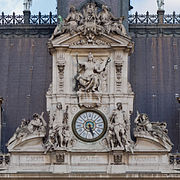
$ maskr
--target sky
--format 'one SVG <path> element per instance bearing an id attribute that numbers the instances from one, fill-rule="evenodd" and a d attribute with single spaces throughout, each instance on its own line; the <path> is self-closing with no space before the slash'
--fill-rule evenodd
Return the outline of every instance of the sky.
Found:
<path id="1" fill-rule="evenodd" d="M 157 5 L 156 0 L 131 0 L 131 3 L 134 8 L 130 12 L 130 14 L 134 14 L 136 11 L 140 14 L 145 14 L 148 10 L 150 13 L 151 14 L 156 14 L 157 10 Z M 39 10 L 42 14 L 49 14 L 50 10 L 53 14 L 56 14 L 56 0 L 32 0 L 33 2 L 33 4 L 31 8 L 31 14 L 38 14 Z M 23 0 L 0 0 L 0 13 L 3 12 L 6 14 L 11 14 L 14 12 L 17 14 L 23 14 Z M 168 14 L 172 14 L 173 10 L 174 11 L 178 14 L 180 14 L 180 0 L 164 0 L 165 2 L 165 13 Z"/>

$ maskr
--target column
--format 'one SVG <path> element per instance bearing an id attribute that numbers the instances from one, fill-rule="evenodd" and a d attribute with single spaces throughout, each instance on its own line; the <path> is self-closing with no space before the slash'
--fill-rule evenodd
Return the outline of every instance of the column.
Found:
<path id="1" fill-rule="evenodd" d="M 165 11 L 163 10 L 159 10 L 157 11 L 158 19 L 158 24 L 163 24 L 164 22 L 164 15 Z"/>

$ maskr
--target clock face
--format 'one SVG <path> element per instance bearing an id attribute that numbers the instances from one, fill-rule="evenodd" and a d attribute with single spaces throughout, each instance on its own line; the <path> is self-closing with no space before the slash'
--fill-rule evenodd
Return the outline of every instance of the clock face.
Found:
<path id="1" fill-rule="evenodd" d="M 72 123 L 72 128 L 75 135 L 81 140 L 87 142 L 93 142 L 98 140 L 103 137 L 107 129 L 107 121 L 105 117 L 100 111 L 94 110 L 83 110 L 81 111 L 75 115 L 75 116 Z"/>

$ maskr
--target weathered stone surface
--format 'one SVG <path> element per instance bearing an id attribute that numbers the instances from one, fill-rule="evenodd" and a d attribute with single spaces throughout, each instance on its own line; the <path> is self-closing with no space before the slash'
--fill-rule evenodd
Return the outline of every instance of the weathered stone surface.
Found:
<path id="1" fill-rule="evenodd" d="M 130 117 L 133 111 L 133 102 L 134 94 L 128 81 L 128 57 L 133 51 L 133 43 L 130 37 L 124 34 L 104 31 L 100 28 L 98 34 L 95 28 L 87 28 L 92 21 L 85 21 L 84 27 L 81 32 L 71 28 L 71 20 L 67 19 L 68 27 L 65 31 L 55 32 L 49 41 L 49 49 L 53 59 L 52 82 L 46 95 L 47 101 L 47 110 L 49 113 L 49 121 L 46 136 L 44 132 L 46 125 L 42 115 L 31 121 L 42 122 L 42 126 L 36 125 L 31 130 L 33 136 L 25 135 L 23 130 L 22 140 L 10 148 L 10 166 L 3 172 L 16 173 L 23 173 L 46 172 L 48 177 L 50 173 L 54 176 L 60 174 L 64 174 L 63 178 L 67 178 L 66 173 L 70 178 L 74 178 L 74 174 L 80 174 L 83 179 L 85 173 L 91 173 L 90 175 L 86 174 L 86 178 L 93 177 L 95 173 L 97 177 L 101 173 L 104 177 L 115 179 L 117 174 L 120 178 L 131 178 L 140 174 L 148 173 L 145 178 L 149 178 L 149 174 L 153 172 L 157 174 L 156 178 L 162 176 L 163 173 L 171 173 L 178 172 L 169 166 L 169 152 L 172 145 L 167 134 L 166 124 L 157 122 L 153 124 L 148 118 L 144 118 L 142 114 L 137 116 L 135 123 L 137 126 L 134 134 L 137 139 L 136 143 L 131 140 L 130 129 Z M 96 7 L 92 4 L 88 4 L 85 10 L 88 15 L 88 19 L 91 19 L 96 11 Z M 91 100 L 96 96 L 98 92 L 101 98 L 98 105 Z M 35 151 L 30 148 L 31 144 L 37 150 Z M 82 95 L 85 101 L 79 100 Z M 15 141 L 11 140 L 9 146 Z M 19 129 L 15 133 L 19 135 Z M 89 43 L 79 43 L 80 41 Z M 39 132 L 38 136 L 35 132 Z M 92 13 L 88 14 L 89 10 Z M 41 127 L 44 127 L 42 132 Z M 30 121 L 27 126 L 31 123 Z"/>

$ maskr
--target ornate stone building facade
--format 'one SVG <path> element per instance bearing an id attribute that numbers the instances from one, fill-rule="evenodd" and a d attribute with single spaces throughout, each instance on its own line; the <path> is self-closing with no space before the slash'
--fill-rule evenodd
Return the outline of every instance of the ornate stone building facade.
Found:
<path id="1" fill-rule="evenodd" d="M 2 179 L 12 178 L 51 179 L 57 178 L 64 179 L 85 179 L 89 178 L 94 179 L 100 178 L 117 179 L 166 179 L 170 178 L 175 179 L 179 179 L 178 166 L 178 155 L 174 156 L 169 154 L 173 145 L 168 135 L 167 124 L 159 118 L 150 118 L 146 113 L 151 110 L 146 111 L 149 104 L 144 100 L 139 103 L 146 102 L 144 107 L 137 105 L 138 99 L 146 96 L 141 90 L 137 91 L 138 87 L 144 90 L 143 86 L 138 85 L 144 81 L 135 81 L 132 72 L 136 72 L 134 68 L 129 69 L 129 62 L 133 68 L 133 63 L 129 61 L 129 57 L 137 47 L 126 31 L 121 17 L 117 18 L 110 12 L 108 7 L 104 4 L 99 8 L 98 3 L 90 2 L 83 4 L 82 9 L 77 10 L 72 6 L 66 18 L 56 27 L 49 40 L 47 41 L 47 31 L 53 30 L 53 26 L 36 26 L 32 31 L 31 26 L 27 26 L 24 39 L 14 41 L 9 39 L 10 47 L 14 50 L 14 46 L 24 44 L 30 47 L 26 53 L 22 49 L 15 59 L 14 64 L 21 60 L 20 56 L 32 51 L 30 58 L 22 61 L 29 67 L 25 70 L 19 66 L 14 70 L 18 69 L 20 74 L 29 70 L 29 74 L 30 82 L 38 81 L 37 86 L 32 86 L 23 89 L 21 94 L 19 85 L 17 93 L 21 96 L 26 96 L 28 102 L 24 102 L 25 107 L 20 107 L 16 105 L 18 110 L 24 108 L 25 118 L 16 127 L 14 135 L 10 138 L 6 145 L 11 156 L 0 156 L 2 160 L 2 172 L 0 175 Z M 130 34 L 136 33 L 133 37 L 136 43 L 138 37 L 143 35 L 142 31 L 132 31 L 130 26 Z M 19 27 L 13 29 L 17 35 L 22 36 L 22 29 Z M 46 43 L 42 47 L 42 42 L 46 42 L 52 58 L 44 50 Z M 46 108 L 40 100 L 46 92 Z M 11 110 L 7 108 L 9 103 L 13 98 L 5 97 L 6 109 Z M 5 92 L 7 88 L 10 95 L 10 87 L 14 87 L 12 82 L 1 92 Z M 14 66 L 8 66 L 10 74 L 13 78 L 14 73 L 12 73 Z M 52 73 L 52 78 L 46 75 L 48 72 Z M 129 74 L 130 74 L 133 90 L 129 81 Z M 135 107 L 133 107 L 134 96 L 136 96 Z M 131 21 L 138 20 L 138 16 L 131 19 Z M 153 64 L 150 68 L 155 69 L 157 65 Z M 35 49 L 41 45 L 41 51 Z M 135 25 L 134 29 L 143 27 Z M 18 80 L 14 77 L 14 85 Z M 22 76 L 20 76 L 20 80 L 24 82 Z M 32 118 L 28 119 L 30 116 L 32 110 Z M 10 26 L 7 32 L 11 32 Z M 7 35 L 12 38 L 15 35 Z M 49 61 L 52 61 L 52 69 L 51 66 Z M 46 65 L 41 62 L 45 60 Z M 13 62 L 10 56 L 9 61 Z M 15 88 L 11 89 L 16 93 Z M 6 34 L 2 34 L 3 39 Z M 137 93 L 142 93 L 140 97 Z M 154 94 L 153 98 L 159 94 Z M 136 57 L 137 49 L 134 56 Z M 158 33 L 162 36 L 162 32 Z M 31 42 L 29 44 L 28 37 Z M 41 70 L 46 67 L 43 72 Z M 44 90 L 44 94 L 40 93 Z"/>

